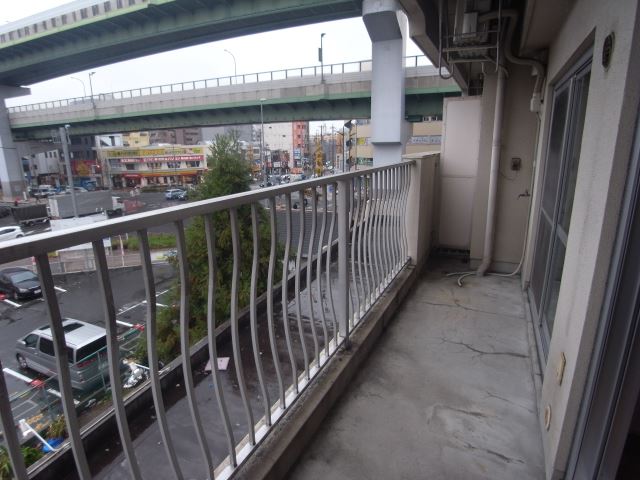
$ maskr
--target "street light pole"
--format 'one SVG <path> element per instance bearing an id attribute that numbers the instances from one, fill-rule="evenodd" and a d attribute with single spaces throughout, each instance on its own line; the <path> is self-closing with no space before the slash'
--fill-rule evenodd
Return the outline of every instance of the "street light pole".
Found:
<path id="1" fill-rule="evenodd" d="M 260 108 L 261 130 L 261 142 L 260 151 L 263 173 L 263 182 L 266 184 L 267 179 L 266 174 L 266 164 L 264 156 L 264 130 L 263 107 L 263 102 L 266 101 L 266 98 L 260 98 Z"/>
<path id="2" fill-rule="evenodd" d="M 89 79 L 90 89 L 91 100 L 94 110 L 95 108 L 95 104 L 93 95 L 92 80 L 92 76 L 97 72 L 93 71 L 88 74 Z"/>
<path id="3" fill-rule="evenodd" d="M 84 83 L 81 79 L 76 77 L 70 76 L 70 78 L 78 81 L 82 84 L 83 88 L 83 97 L 86 97 L 86 88 Z"/>
<path id="4" fill-rule="evenodd" d="M 234 77 L 237 85 L 237 68 L 236 59 L 233 53 L 226 49 L 224 49 L 225 52 L 231 55 L 232 58 L 234 63 Z"/>
<path id="5" fill-rule="evenodd" d="M 321 83 L 324 83 L 323 59 L 323 38 L 326 34 L 325 33 L 321 33 L 320 41 L 321 43 L 319 50 L 319 60 L 321 64 Z"/>

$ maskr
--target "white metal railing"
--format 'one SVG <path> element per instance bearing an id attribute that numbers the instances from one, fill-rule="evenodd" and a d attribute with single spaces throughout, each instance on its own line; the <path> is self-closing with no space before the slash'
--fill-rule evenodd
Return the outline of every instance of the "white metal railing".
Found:
<path id="1" fill-rule="evenodd" d="M 113 406 L 121 443 L 133 479 L 142 478 L 125 411 L 125 400 L 120 376 L 116 314 L 103 238 L 137 231 L 146 297 L 146 334 L 150 377 L 144 388 L 151 388 L 156 416 L 165 451 L 175 478 L 183 478 L 163 399 L 157 349 L 156 294 L 148 230 L 169 223 L 175 226 L 177 243 L 176 255 L 180 289 L 179 313 L 181 362 L 188 406 L 208 478 L 228 478 L 283 415 L 340 346 L 348 347 L 350 334 L 408 261 L 405 215 L 411 179 L 412 161 L 247 192 L 134 215 L 67 230 L 40 234 L 32 237 L 5 242 L 0 251 L 0 264 L 34 256 L 43 292 L 54 343 L 62 405 L 78 475 L 82 479 L 91 478 L 72 390 L 60 310 L 49 260 L 49 252 L 90 242 L 93 253 L 107 332 L 107 350 Z M 196 399 L 190 353 L 189 322 L 190 279 L 185 222 L 198 217 L 203 221 L 208 265 L 207 331 L 206 338 L 217 404 L 227 441 L 226 458 L 216 467 L 203 427 Z M 215 308 L 217 291 L 216 220 L 221 214 L 230 220 L 233 261 L 230 297 L 230 338 L 237 382 L 248 427 L 244 441 L 235 436 L 228 411 L 225 389 L 218 366 Z M 254 411 L 249 401 L 241 354 L 238 297 L 241 254 L 252 255 L 250 298 L 250 341 L 262 402 L 262 411 Z M 259 231 L 261 227 L 259 210 L 267 206 L 270 240 L 265 302 L 268 337 L 277 385 L 277 398 L 270 397 L 260 350 L 257 324 Z M 0 413 L 5 440 L 16 478 L 23 480 L 28 478 L 17 435 L 4 377 L 0 374 Z M 241 252 L 238 213 L 250 206 L 252 252 Z M 281 315 L 274 314 L 276 268 L 281 264 Z M 276 344 L 276 330 L 284 330 L 287 354 L 280 358 Z M 309 207 L 301 204 L 297 212 L 292 203 L 292 194 L 304 199 L 305 191 L 312 192 Z M 283 246 L 276 244 L 280 227 L 287 230 Z M 294 341 L 298 335 L 303 359 L 296 358 Z M 277 225 L 276 212 L 284 212 L 284 225 Z M 289 314 L 290 297 L 295 297 L 295 311 Z M 298 239 L 294 238 L 294 220 L 298 220 Z M 285 379 L 284 370 L 291 371 L 291 385 Z M 292 295 L 287 279 L 296 284 Z"/>
<path id="2" fill-rule="evenodd" d="M 301 67 L 263 72 L 236 75 L 154 86 L 97 94 L 92 96 L 76 97 L 10 107 L 6 110 L 10 113 L 25 112 L 43 110 L 86 104 L 92 105 L 95 101 L 104 101 L 129 99 L 153 95 L 202 89 L 250 84 L 295 78 L 314 77 L 320 77 L 322 72 L 325 75 L 356 73 L 371 71 L 372 61 L 368 60 L 324 65 L 323 69 L 319 66 Z M 423 55 L 405 57 L 405 67 L 412 68 L 430 65 L 428 59 Z"/>

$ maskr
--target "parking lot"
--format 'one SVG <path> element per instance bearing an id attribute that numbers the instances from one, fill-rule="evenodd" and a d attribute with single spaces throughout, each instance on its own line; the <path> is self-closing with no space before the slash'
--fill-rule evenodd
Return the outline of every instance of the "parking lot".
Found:
<path id="1" fill-rule="evenodd" d="M 16 341 L 33 330 L 48 323 L 48 317 L 44 301 L 40 298 L 31 300 L 17 302 L 6 299 L 0 302 L 0 359 L 4 368 L 5 377 L 10 394 L 21 392 L 30 386 L 19 375 L 29 378 L 38 378 L 37 373 L 30 371 L 20 371 L 15 358 L 15 349 Z M 74 274 L 60 275 L 56 277 L 56 290 L 62 316 L 84 321 L 104 327 L 104 314 L 101 307 L 102 303 L 96 276 L 92 271 Z M 116 306 L 118 323 L 124 327 L 132 327 L 137 324 L 144 325 L 146 301 L 141 271 L 138 267 L 110 270 L 114 299 Z M 163 302 L 174 276 L 173 267 L 156 263 L 154 267 L 158 307 L 165 306 Z"/>

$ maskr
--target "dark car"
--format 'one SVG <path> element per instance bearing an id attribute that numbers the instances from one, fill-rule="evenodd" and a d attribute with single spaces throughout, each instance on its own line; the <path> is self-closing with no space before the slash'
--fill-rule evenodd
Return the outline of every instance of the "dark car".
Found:
<path id="1" fill-rule="evenodd" d="M 0 291 L 15 300 L 40 297 L 42 293 L 40 282 L 37 276 L 31 271 L 25 268 L 19 267 L 12 267 L 0 271 Z"/>
<path id="2" fill-rule="evenodd" d="M 176 198 L 180 201 L 184 201 L 188 199 L 188 192 L 183 190 L 178 194 Z"/>

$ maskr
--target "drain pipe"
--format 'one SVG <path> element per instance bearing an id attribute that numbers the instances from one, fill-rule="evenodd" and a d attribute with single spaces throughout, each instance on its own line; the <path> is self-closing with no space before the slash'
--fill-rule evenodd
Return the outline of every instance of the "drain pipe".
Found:
<path id="1" fill-rule="evenodd" d="M 494 118 L 490 170 L 489 186 L 487 210 L 484 244 L 483 259 L 477 271 L 477 276 L 484 276 L 491 265 L 494 240 L 497 199 L 498 176 L 502 138 L 503 108 L 506 85 L 506 75 L 504 67 L 499 67 L 496 89 L 496 97 L 494 111 Z"/>

